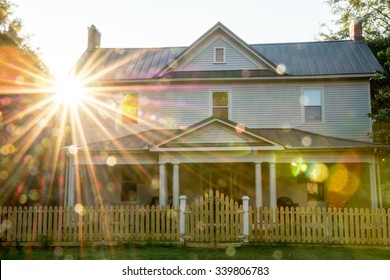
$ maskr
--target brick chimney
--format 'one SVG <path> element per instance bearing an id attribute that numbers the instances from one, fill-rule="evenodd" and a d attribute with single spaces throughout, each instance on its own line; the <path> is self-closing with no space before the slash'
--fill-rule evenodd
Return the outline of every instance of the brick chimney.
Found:
<path id="1" fill-rule="evenodd" d="M 362 20 L 360 17 L 355 17 L 351 22 L 349 28 L 349 35 L 351 40 L 356 41 L 363 41 L 362 26 L 363 21 Z"/>
<path id="2" fill-rule="evenodd" d="M 101 34 L 96 28 L 94 25 L 91 25 L 91 27 L 88 27 L 88 45 L 87 49 L 89 50 L 93 50 L 97 48 L 100 48 L 101 38 Z"/>

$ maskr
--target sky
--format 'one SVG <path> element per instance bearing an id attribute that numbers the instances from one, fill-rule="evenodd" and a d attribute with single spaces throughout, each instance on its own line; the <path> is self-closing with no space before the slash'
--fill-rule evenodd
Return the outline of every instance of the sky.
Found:
<path id="1" fill-rule="evenodd" d="M 30 38 L 30 45 L 36 49 L 52 74 L 58 77 L 67 74 L 87 47 L 87 33 L 88 27 L 94 24 L 102 35 L 101 47 L 127 48 L 146 47 L 189 46 L 219 21 L 223 24 L 248 44 L 282 42 L 291 42 L 314 41 L 319 32 L 321 23 L 331 24 L 332 15 L 328 6 L 321 0 L 185 0 L 53 0 L 11 0 L 16 6 L 13 10 L 15 16 L 21 19 L 24 25 L 22 34 L 28 34 Z"/>

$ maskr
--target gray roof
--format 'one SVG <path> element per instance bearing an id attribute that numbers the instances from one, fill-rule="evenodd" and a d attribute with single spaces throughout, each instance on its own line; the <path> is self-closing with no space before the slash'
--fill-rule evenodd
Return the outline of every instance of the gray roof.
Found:
<path id="1" fill-rule="evenodd" d="M 264 128 L 258 129 L 247 129 L 247 130 L 263 138 L 280 145 L 288 149 L 311 150 L 316 149 L 320 150 L 355 149 L 371 149 L 388 147 L 384 145 L 370 142 L 358 141 L 326 136 L 314 133 L 296 129 L 285 129 L 281 128 L 269 129 Z M 178 129 L 166 129 L 164 130 L 150 130 L 130 135 L 115 139 L 88 144 L 88 150 L 93 151 L 124 151 L 149 150 L 151 147 L 159 145 L 165 141 L 182 134 L 186 130 Z M 231 143 L 195 143 L 196 147 L 200 147 L 219 146 L 217 147 L 231 146 Z M 264 142 L 258 142 L 259 146 L 264 146 Z M 192 146 L 188 143 L 187 147 Z"/>
<path id="2" fill-rule="evenodd" d="M 348 40 L 346 41 L 327 41 L 299 43 L 265 44 L 250 45 L 250 46 L 266 57 L 275 64 L 285 64 L 287 75 L 329 75 L 352 74 L 368 74 L 373 73 L 377 70 L 382 70 L 380 65 L 364 41 L 354 41 Z"/>
<path id="3" fill-rule="evenodd" d="M 277 65 L 284 64 L 286 75 L 293 76 L 334 75 L 367 74 L 372 74 L 377 70 L 383 70 L 368 47 L 364 42 L 348 41 L 329 41 L 296 43 L 262 44 L 248 45 L 254 50 L 274 64 Z M 94 79 L 103 81 L 148 79 L 161 78 L 157 74 L 165 67 L 187 49 L 186 47 L 168 47 L 166 48 L 135 48 L 123 49 L 99 48 L 92 51 L 87 50 L 78 61 L 77 70 L 83 78 L 95 75 Z M 228 71 L 222 74 L 212 73 L 179 73 L 179 71 L 165 73 L 165 77 L 174 78 L 191 78 L 235 77 L 234 71 Z M 271 76 L 267 71 L 257 71 L 250 73 L 258 77 Z"/>

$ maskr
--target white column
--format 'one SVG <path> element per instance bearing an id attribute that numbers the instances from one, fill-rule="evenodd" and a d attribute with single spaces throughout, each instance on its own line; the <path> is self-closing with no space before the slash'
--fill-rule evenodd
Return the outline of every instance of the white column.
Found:
<path id="1" fill-rule="evenodd" d="M 75 173 L 75 167 L 71 162 L 70 166 L 69 175 L 68 197 L 68 201 L 67 206 L 70 207 L 74 207 L 75 203 L 75 182 L 76 178 Z"/>
<path id="2" fill-rule="evenodd" d="M 66 176 L 65 180 L 64 201 L 64 206 L 67 207 L 74 207 L 75 201 L 75 187 L 76 181 L 75 170 L 74 157 L 72 154 L 68 154 L 67 157 L 67 163 L 65 176 Z"/>
<path id="3" fill-rule="evenodd" d="M 173 206 L 178 206 L 179 204 L 179 187 L 180 189 L 179 182 L 179 165 L 178 163 L 174 163 L 173 166 L 173 184 L 172 188 L 173 202 Z"/>
<path id="4" fill-rule="evenodd" d="M 377 194 L 376 181 L 376 177 L 375 162 L 373 156 L 372 158 L 372 162 L 370 162 L 369 166 L 370 184 L 371 202 L 371 208 L 375 209 L 378 207 Z"/>
<path id="5" fill-rule="evenodd" d="M 274 208 L 277 207 L 276 181 L 276 163 L 274 162 L 270 162 L 269 167 L 269 179 L 270 197 L 270 207 Z"/>
<path id="6" fill-rule="evenodd" d="M 255 164 L 255 199 L 256 207 L 262 207 L 262 197 L 263 199 L 262 192 L 262 178 L 261 167 L 261 163 L 257 162 Z"/>
<path id="7" fill-rule="evenodd" d="M 167 203 L 167 197 L 166 178 L 166 164 L 164 163 L 160 163 L 159 170 L 159 205 L 161 206 L 165 206 Z"/>

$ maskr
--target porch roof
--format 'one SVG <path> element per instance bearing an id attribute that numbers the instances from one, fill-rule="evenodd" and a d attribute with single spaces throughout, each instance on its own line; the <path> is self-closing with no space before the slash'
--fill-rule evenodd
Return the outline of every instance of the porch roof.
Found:
<path id="1" fill-rule="evenodd" d="M 276 143 L 286 150 L 329 150 L 352 149 L 365 149 L 372 150 L 378 148 L 389 148 L 386 145 L 370 142 L 352 140 L 348 139 L 327 136 L 315 133 L 292 128 L 288 129 L 282 128 L 248 128 L 249 132 L 271 142 Z M 188 129 L 160 129 L 158 130 L 149 130 L 126 136 L 114 139 L 92 143 L 87 146 L 80 147 L 81 151 L 87 149 L 91 151 L 115 151 L 119 152 L 124 151 L 148 151 L 154 147 L 159 146 L 165 142 L 186 132 Z M 232 147 L 232 143 L 227 142 L 225 143 L 217 142 L 219 143 L 189 143 L 185 145 L 178 145 L 177 147 L 194 147 L 198 148 L 217 147 L 223 149 L 225 147 Z M 257 145 L 254 143 L 241 143 L 253 148 Z M 266 146 L 262 143 L 259 147 L 259 150 Z M 240 146 L 240 143 L 234 143 L 234 146 Z"/>

